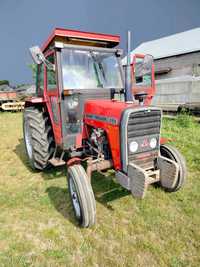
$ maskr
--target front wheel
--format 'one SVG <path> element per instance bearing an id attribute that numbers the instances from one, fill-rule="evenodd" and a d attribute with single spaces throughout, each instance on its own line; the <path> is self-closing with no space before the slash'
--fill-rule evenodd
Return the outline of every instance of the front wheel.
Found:
<path id="1" fill-rule="evenodd" d="M 167 191 L 174 192 L 178 190 L 182 187 L 185 182 L 187 173 L 186 164 L 184 157 L 182 156 L 178 150 L 170 145 L 166 144 L 160 146 L 160 150 L 161 156 L 165 157 L 176 162 L 179 166 L 179 170 L 178 177 L 177 181 L 174 187 L 170 189 L 166 189 Z"/>
<path id="2" fill-rule="evenodd" d="M 86 173 L 84 169 L 81 165 L 77 164 L 76 165 L 70 166 L 68 169 L 68 187 L 71 200 L 74 211 L 75 217 L 80 225 L 83 227 L 90 227 L 95 224 L 96 211 L 96 207 L 95 200 L 92 188 Z"/>

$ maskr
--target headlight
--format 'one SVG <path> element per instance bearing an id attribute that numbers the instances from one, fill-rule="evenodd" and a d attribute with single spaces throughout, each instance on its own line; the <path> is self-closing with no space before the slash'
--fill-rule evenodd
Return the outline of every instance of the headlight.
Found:
<path id="1" fill-rule="evenodd" d="M 157 141 L 156 138 L 151 138 L 150 142 L 150 146 L 153 150 L 157 145 Z"/>
<path id="2" fill-rule="evenodd" d="M 138 150 L 138 143 L 136 141 L 132 141 L 129 146 L 129 148 L 130 152 L 134 153 L 135 152 Z"/>

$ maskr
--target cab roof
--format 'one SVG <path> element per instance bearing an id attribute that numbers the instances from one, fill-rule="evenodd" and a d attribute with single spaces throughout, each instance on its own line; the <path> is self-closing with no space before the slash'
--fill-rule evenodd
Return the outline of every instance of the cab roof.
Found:
<path id="1" fill-rule="evenodd" d="M 118 45 L 120 41 L 120 37 L 119 35 L 115 35 L 99 33 L 87 32 L 75 30 L 58 28 L 55 28 L 49 37 L 43 45 L 41 49 L 44 53 L 50 47 L 54 44 L 55 41 L 59 41 L 68 44 L 85 45 L 90 46 L 103 47 L 112 48 Z"/>

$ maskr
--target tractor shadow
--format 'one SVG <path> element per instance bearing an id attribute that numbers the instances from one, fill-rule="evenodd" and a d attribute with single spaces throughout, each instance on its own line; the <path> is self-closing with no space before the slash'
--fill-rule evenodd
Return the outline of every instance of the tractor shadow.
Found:
<path id="1" fill-rule="evenodd" d="M 113 175 L 108 176 L 106 177 L 103 175 L 98 173 L 94 173 L 92 177 L 92 187 L 94 192 L 95 198 L 96 202 L 97 201 L 109 210 L 114 211 L 114 209 L 112 205 L 112 201 L 116 200 L 125 196 L 130 195 L 130 192 L 125 189 L 122 188 L 119 184 L 115 183 L 113 179 Z M 55 186 L 51 186 L 46 189 L 47 193 L 52 205 L 54 206 L 55 210 L 61 214 L 61 215 L 72 223 L 76 226 L 78 226 L 78 224 L 75 219 L 74 216 L 73 210 L 67 186 L 65 187 L 67 188 L 62 188 Z"/>
<path id="2" fill-rule="evenodd" d="M 13 151 L 18 157 L 22 163 L 26 168 L 27 169 L 32 172 L 36 173 L 36 171 L 33 171 L 29 165 L 28 159 L 26 153 L 24 143 L 22 138 L 20 138 L 19 140 L 18 138 L 18 143 Z"/>
<path id="3" fill-rule="evenodd" d="M 114 211 L 112 204 L 113 201 L 131 194 L 130 193 L 130 192 L 123 188 L 113 180 L 113 175 L 108 176 L 106 177 L 103 175 L 98 173 L 94 173 L 92 177 L 92 187 L 94 192 L 95 198 L 96 202 L 97 201 L 109 210 Z M 75 219 L 74 220 L 74 215 L 72 206 L 67 186 L 65 187 L 67 188 L 62 188 L 55 186 L 51 186 L 46 189 L 46 191 L 51 202 L 51 203 L 57 211 L 58 212 L 65 218 L 75 225 L 78 226 L 78 225 Z"/>
<path id="4" fill-rule="evenodd" d="M 63 217 L 76 226 L 78 226 L 78 224 L 74 217 L 73 209 L 72 206 L 70 198 L 68 192 L 67 187 L 66 189 L 55 186 L 51 186 L 46 189 L 46 193 L 48 193 L 48 196 L 52 205 L 58 213 L 60 213 Z"/>
<path id="5" fill-rule="evenodd" d="M 112 202 L 116 200 L 131 194 L 129 191 L 123 188 L 119 184 L 115 182 L 113 173 L 108 175 L 107 174 L 105 175 L 95 172 L 94 172 L 92 176 L 92 186 L 94 193 L 96 201 L 97 201 L 110 210 L 114 210 L 113 205 L 112 207 Z"/>
<path id="6" fill-rule="evenodd" d="M 65 218 L 75 225 L 77 225 L 77 224 L 74 218 L 73 211 L 73 210 L 67 188 L 66 186 L 66 189 L 55 186 L 51 186 L 47 188 L 45 192 L 47 193 L 49 198 L 52 205 L 55 209 L 58 212 Z M 65 178 L 66 180 L 66 168 L 65 166 L 50 168 L 42 172 L 35 170 L 33 170 L 29 164 L 28 158 L 26 154 L 25 147 L 23 139 L 18 139 L 18 143 L 13 151 L 18 157 L 23 165 L 25 166 L 28 171 L 34 174 L 38 174 L 45 180 L 52 180 L 60 178 Z"/>
<path id="7" fill-rule="evenodd" d="M 131 194 L 130 192 L 123 188 L 118 184 L 114 180 L 114 174 L 112 173 L 108 175 L 104 175 L 96 172 L 94 172 L 92 176 L 92 186 L 94 193 L 96 201 L 97 201 L 105 207 L 110 210 L 114 210 L 112 203 L 113 201 Z M 63 217 L 67 219 L 74 224 L 77 225 L 76 221 L 74 219 L 73 210 L 68 192 L 67 185 L 66 189 L 55 186 L 51 186 L 46 189 L 46 193 L 47 193 L 52 205 Z M 44 180 L 52 180 L 60 178 L 65 178 L 66 180 L 67 175 L 67 171 L 65 166 L 50 168 L 41 172 L 34 170 L 30 167 L 26 153 L 24 144 L 23 139 L 19 139 L 19 143 L 18 143 L 13 151 L 18 157 L 27 170 L 34 174 L 37 173 L 41 175 Z"/>
<path id="8" fill-rule="evenodd" d="M 18 157 L 22 163 L 26 168 L 26 169 L 32 173 L 40 173 L 42 176 L 44 180 L 48 180 L 60 178 L 66 177 L 66 170 L 65 166 L 56 167 L 52 168 L 50 167 L 47 169 L 41 172 L 37 170 L 33 170 L 30 165 L 26 154 L 24 142 L 22 138 L 17 140 L 20 143 L 18 143 L 13 151 Z"/>

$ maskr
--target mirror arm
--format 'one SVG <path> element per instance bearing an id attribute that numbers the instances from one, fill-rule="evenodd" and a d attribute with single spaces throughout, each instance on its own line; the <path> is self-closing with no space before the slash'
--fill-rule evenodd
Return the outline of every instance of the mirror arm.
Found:
<path id="1" fill-rule="evenodd" d="M 53 64 L 45 58 L 45 60 L 43 62 L 46 66 L 48 69 L 55 71 L 55 64 Z"/>

